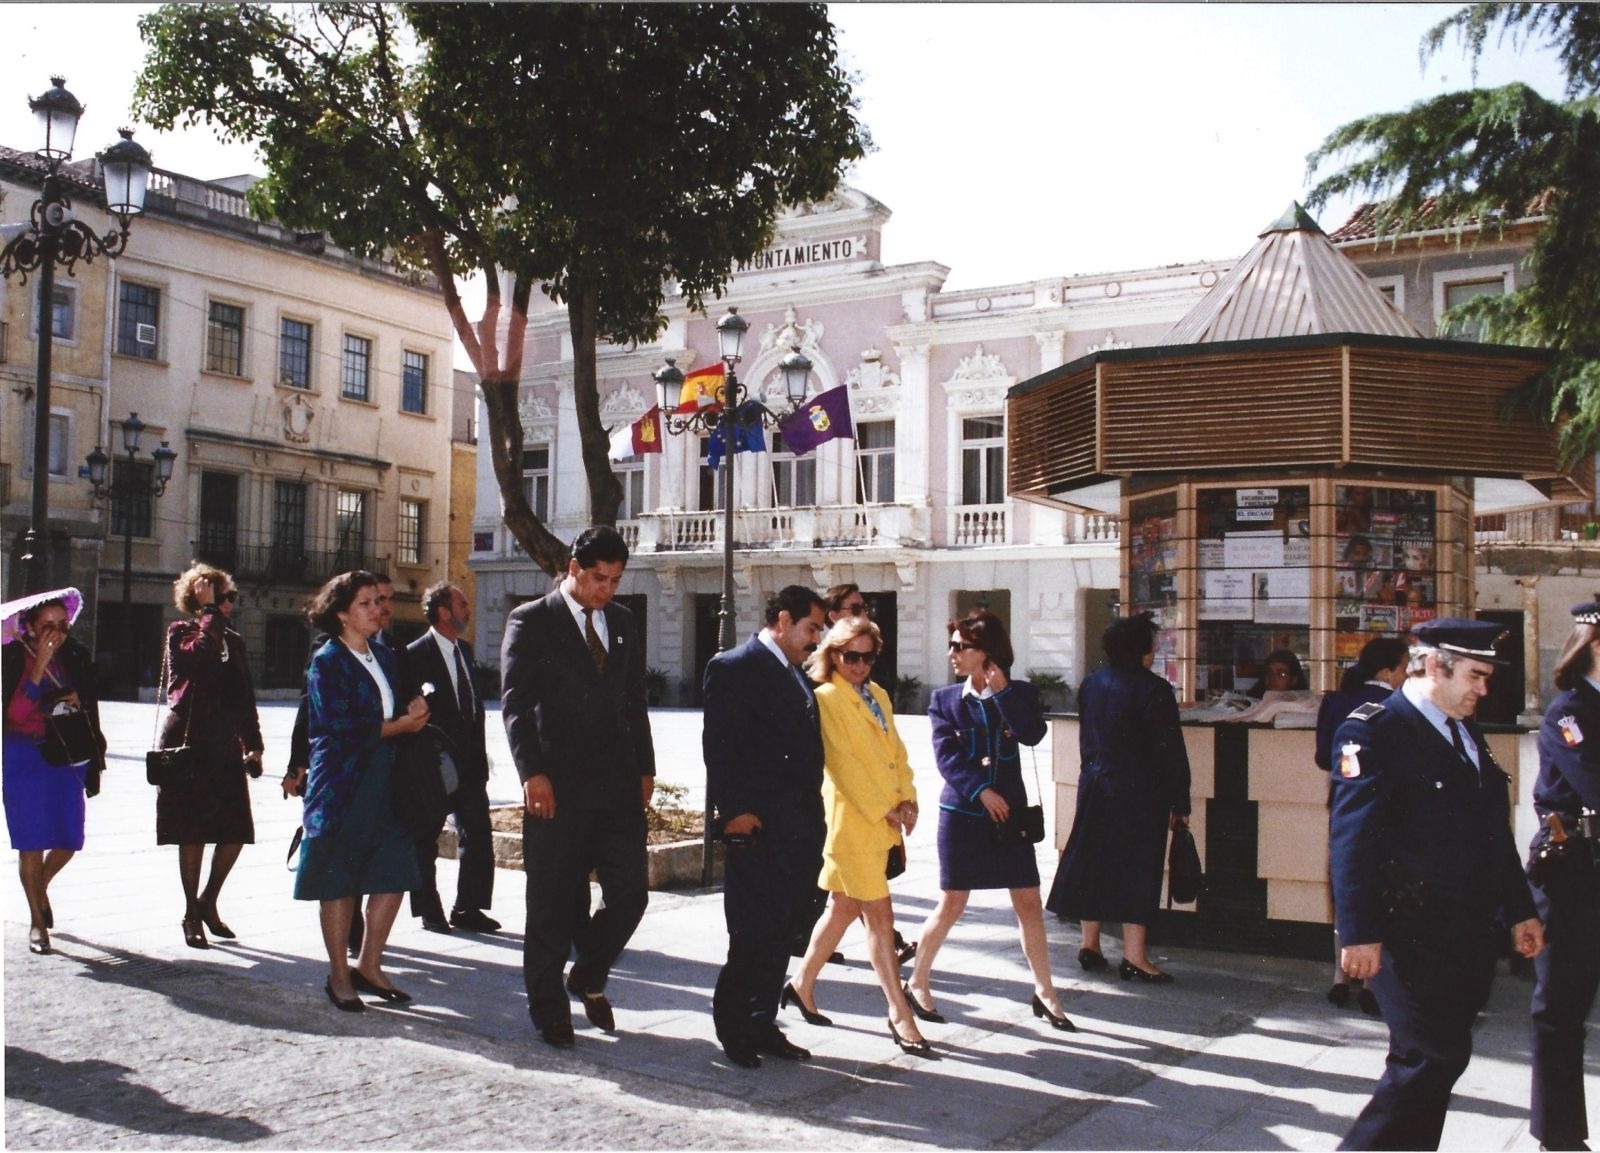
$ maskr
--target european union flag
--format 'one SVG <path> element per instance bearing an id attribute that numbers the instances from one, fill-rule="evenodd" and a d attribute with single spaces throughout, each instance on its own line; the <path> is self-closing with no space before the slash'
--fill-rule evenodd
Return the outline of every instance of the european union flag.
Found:
<path id="1" fill-rule="evenodd" d="M 735 426 L 734 452 L 762 452 L 766 450 L 765 434 L 760 418 L 762 405 L 756 400 L 748 400 L 739 407 L 737 419 L 732 422 Z M 708 463 L 711 468 L 717 468 L 726 450 L 725 430 L 730 422 L 726 419 L 721 419 L 711 434 L 708 449 Z"/>

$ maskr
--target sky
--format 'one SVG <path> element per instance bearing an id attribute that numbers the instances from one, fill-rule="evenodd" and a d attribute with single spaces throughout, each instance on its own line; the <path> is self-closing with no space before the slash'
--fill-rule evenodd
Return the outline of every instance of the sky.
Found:
<path id="1" fill-rule="evenodd" d="M 1304 157 L 1345 121 L 1471 85 L 1471 68 L 1453 37 L 1424 68 L 1418 58 L 1422 33 L 1457 6 L 1410 4 L 951 4 L 836 4 L 831 7 L 844 64 L 858 79 L 859 112 L 877 148 L 846 176 L 847 183 L 885 203 L 894 213 L 884 232 L 885 264 L 933 260 L 952 269 L 946 288 L 968 288 L 1239 256 L 1266 225 L 1309 188 Z M 0 143 L 27 149 L 35 137 L 26 98 L 41 93 L 56 70 L 87 108 L 77 136 L 79 157 L 110 145 L 128 118 L 133 81 L 143 56 L 135 25 L 148 4 L 0 4 Z M 133 123 L 159 167 L 209 179 L 261 170 L 249 146 L 220 144 L 204 126 L 167 135 Z M 1521 79 L 1552 99 L 1561 95 L 1560 72 L 1549 50 L 1516 50 L 1490 42 L 1476 81 L 1486 87 Z M 1322 210 L 1319 220 L 1331 232 L 1353 207 L 1347 201 Z"/>

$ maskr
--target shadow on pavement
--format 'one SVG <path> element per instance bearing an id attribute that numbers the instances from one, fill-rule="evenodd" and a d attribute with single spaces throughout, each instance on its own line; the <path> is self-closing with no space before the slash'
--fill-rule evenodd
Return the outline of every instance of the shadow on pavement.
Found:
<path id="1" fill-rule="evenodd" d="M 253 1121 L 179 1106 L 148 1087 L 126 1080 L 132 1069 L 105 1060 L 62 1061 L 16 1046 L 5 1046 L 5 1096 L 120 1129 L 182 1137 L 190 1136 L 231 1143 L 244 1143 L 274 1136 L 272 1129 Z"/>

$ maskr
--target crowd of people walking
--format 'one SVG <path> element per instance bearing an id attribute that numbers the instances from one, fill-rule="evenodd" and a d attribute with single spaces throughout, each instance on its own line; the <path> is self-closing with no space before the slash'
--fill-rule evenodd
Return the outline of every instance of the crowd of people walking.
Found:
<path id="1" fill-rule="evenodd" d="M 907 839 L 926 824 L 890 696 L 870 678 L 885 641 L 855 585 L 819 592 L 794 584 L 771 595 L 758 633 L 710 661 L 704 673 L 703 757 L 716 837 L 725 845 L 727 953 L 711 998 L 712 1027 L 729 1061 L 743 1068 L 812 1056 L 778 1024 L 786 1008 L 812 1027 L 829 1028 L 827 967 L 851 923 L 861 921 L 892 1044 L 921 1059 L 940 1057 L 932 973 L 974 890 L 1006 891 L 1032 982 L 1027 1009 L 1050 1029 L 1072 1033 L 1051 969 L 1044 910 L 1081 923 L 1080 968 L 1107 971 L 1102 925 L 1122 925 L 1121 979 L 1156 986 L 1174 981 L 1148 954 L 1168 835 L 1189 819 L 1190 772 L 1173 688 L 1151 670 L 1157 627 L 1147 614 L 1114 621 L 1102 638 L 1106 661 L 1078 691 L 1081 773 L 1073 825 L 1047 900 L 1041 900 L 1042 782 L 1031 752 L 1047 733 L 1040 691 L 1013 673 L 1014 651 L 1001 618 L 981 608 L 947 623 L 952 683 L 933 691 L 928 710 L 940 788 L 935 819 L 940 898 L 910 943 L 897 934 L 891 884 L 906 869 Z M 1494 625 L 1452 618 L 1425 622 L 1411 639 L 1370 643 L 1319 718 L 1316 763 L 1330 774 L 1331 871 L 1338 936 L 1333 1002 L 1344 1003 L 1352 986 L 1391 1031 L 1387 1068 L 1344 1148 L 1436 1148 L 1452 1086 L 1470 1058 L 1472 1024 L 1487 997 L 1502 934 L 1535 965 L 1533 1132 L 1545 1148 L 1584 1148 L 1583 1024 L 1600 986 L 1600 916 L 1592 842 L 1600 831 L 1600 771 L 1586 741 L 1600 730 L 1600 602 L 1577 607 L 1539 739 L 1538 833 L 1525 876 L 1509 834 L 1506 782 L 1471 718 L 1496 664 Z M 330 579 L 306 608 L 317 637 L 282 792 L 304 798 L 292 897 L 316 904 L 329 965 L 324 994 L 342 1012 L 412 1001 L 383 971 L 385 946 L 406 894 L 427 931 L 492 933 L 493 862 L 488 821 L 486 719 L 465 634 L 472 608 L 461 588 L 444 581 L 422 594 L 429 630 L 404 650 L 386 636 L 393 585 L 381 574 L 353 570 Z M 511 613 L 501 644 L 501 710 L 523 794 L 524 901 L 523 974 L 532 1026 L 551 1047 L 574 1046 L 573 999 L 596 1029 L 618 1028 L 606 983 L 647 907 L 646 816 L 654 792 L 655 762 L 639 624 L 615 598 L 629 557 L 621 535 L 602 526 L 581 533 L 554 589 Z M 177 846 L 184 943 L 199 950 L 237 935 L 219 914 L 224 882 L 254 833 L 248 781 L 261 775 L 263 745 L 247 651 L 231 620 L 238 593 L 229 573 L 196 563 L 173 582 L 178 618 L 166 631 L 151 778 L 157 784 L 156 843 Z M 95 796 L 106 758 L 89 652 L 69 635 L 83 597 L 67 588 L 0 605 L 4 703 L 4 810 L 29 913 L 29 950 L 51 953 L 49 883 L 84 845 L 85 798 Z M 462 848 L 457 893 L 447 917 L 432 868 L 446 809 L 453 813 Z M 418 818 L 417 773 L 446 784 Z M 1287 652 L 1281 679 L 1303 683 L 1305 673 Z M 591 875 L 603 901 L 591 910 Z"/>

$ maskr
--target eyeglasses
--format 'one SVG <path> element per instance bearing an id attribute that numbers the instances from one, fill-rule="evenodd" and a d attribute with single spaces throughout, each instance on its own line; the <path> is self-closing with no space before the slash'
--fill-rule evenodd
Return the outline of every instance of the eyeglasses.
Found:
<path id="1" fill-rule="evenodd" d="M 877 652 L 865 652 L 850 650 L 842 650 L 839 655 L 843 663 L 850 665 L 865 664 L 870 666 L 875 662 L 878 656 Z"/>
<path id="2" fill-rule="evenodd" d="M 841 606 L 843 611 L 852 615 L 869 615 L 870 611 L 869 606 L 863 601 L 852 602 Z"/>
<path id="3" fill-rule="evenodd" d="M 953 640 L 949 644 L 949 651 L 953 653 L 968 651 L 975 651 L 980 649 L 979 645 Z"/>

